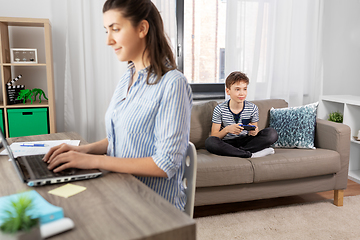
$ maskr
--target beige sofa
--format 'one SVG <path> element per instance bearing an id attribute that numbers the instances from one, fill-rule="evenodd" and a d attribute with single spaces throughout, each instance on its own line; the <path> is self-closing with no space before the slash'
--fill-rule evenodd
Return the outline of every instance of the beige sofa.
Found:
<path id="1" fill-rule="evenodd" d="M 204 147 L 205 140 L 209 136 L 213 109 L 219 102 L 213 101 L 198 103 L 194 103 L 191 119 L 190 141 L 194 143 L 197 149 L 198 168 L 197 173 L 195 200 L 195 206 L 254 200 L 334 190 L 334 204 L 342 207 L 343 191 L 347 186 L 350 145 L 350 128 L 346 125 L 317 119 L 315 138 L 315 144 L 316 150 L 310 149 L 286 149 L 275 148 L 275 154 L 259 158 L 243 158 L 219 156 L 209 153 Z M 260 120 L 258 125 L 261 130 L 269 125 L 269 111 L 271 107 L 282 108 L 289 106 L 286 101 L 279 99 L 264 100 L 252 101 L 258 106 Z"/>

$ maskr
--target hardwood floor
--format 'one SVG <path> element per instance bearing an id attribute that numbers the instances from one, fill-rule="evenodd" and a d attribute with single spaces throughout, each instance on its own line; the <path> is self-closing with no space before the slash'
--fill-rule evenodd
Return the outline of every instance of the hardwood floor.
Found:
<path id="1" fill-rule="evenodd" d="M 199 206 L 194 208 L 194 218 L 216 215 L 236 212 L 248 210 L 252 210 L 272 207 L 288 205 L 293 204 L 299 204 L 309 202 L 321 201 L 326 200 L 334 200 L 334 191 L 326 191 L 328 192 L 323 192 L 286 197 L 258 200 L 243 202 L 221 204 L 205 206 Z M 360 184 L 350 180 L 348 180 L 347 188 L 344 192 L 344 197 L 360 195 Z"/>

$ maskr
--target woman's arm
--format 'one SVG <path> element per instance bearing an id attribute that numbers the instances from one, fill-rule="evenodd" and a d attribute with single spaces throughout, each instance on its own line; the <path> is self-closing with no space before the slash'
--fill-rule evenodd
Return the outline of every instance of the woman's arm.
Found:
<path id="1" fill-rule="evenodd" d="M 136 158 L 118 158 L 105 156 L 105 157 L 101 162 L 100 160 L 98 168 L 111 171 L 119 172 L 128 173 L 139 176 L 163 177 L 167 177 L 167 174 L 156 165 L 152 157 Z"/>
<path id="2" fill-rule="evenodd" d="M 108 141 L 108 139 L 106 138 L 97 142 L 85 145 L 79 146 L 80 149 L 81 147 L 82 152 L 90 154 L 96 154 L 100 155 L 105 154 L 107 153 Z"/>
<path id="3" fill-rule="evenodd" d="M 94 143 L 78 146 L 74 146 L 66 144 L 62 144 L 54 147 L 50 149 L 48 153 L 44 156 L 43 160 L 46 162 L 50 163 L 55 157 L 62 153 L 64 153 L 70 151 L 74 151 L 82 153 L 92 154 L 96 154 L 100 155 L 102 154 L 106 154 L 107 150 L 108 142 L 107 138 L 104 139 Z"/>
<path id="4" fill-rule="evenodd" d="M 63 153 L 56 156 L 50 160 L 48 168 L 57 172 L 61 171 L 68 168 L 91 169 L 102 169 L 110 171 L 125 173 L 129 173 L 134 175 L 143 176 L 167 177 L 167 174 L 157 166 L 151 157 L 139 158 L 120 158 L 112 157 L 104 155 L 99 155 L 87 154 L 79 152 L 73 151 L 69 151 L 64 153 Z"/>

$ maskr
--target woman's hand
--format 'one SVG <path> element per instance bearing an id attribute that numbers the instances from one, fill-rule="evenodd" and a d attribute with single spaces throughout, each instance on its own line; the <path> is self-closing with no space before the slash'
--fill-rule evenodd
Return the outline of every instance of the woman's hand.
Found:
<path id="1" fill-rule="evenodd" d="M 55 172 L 59 172 L 65 169 L 69 168 L 88 169 L 92 169 L 97 168 L 97 164 L 100 156 L 99 155 L 95 155 L 87 154 L 72 150 L 70 150 L 57 155 L 55 157 L 51 157 L 51 160 L 48 161 L 49 164 L 48 167 L 49 170 L 53 170 Z"/>
<path id="2" fill-rule="evenodd" d="M 44 159 L 43 157 L 44 162 L 50 163 L 54 158 L 60 154 L 65 153 L 63 152 L 74 151 L 81 152 L 78 146 L 69 145 L 64 143 L 63 144 L 53 147 L 52 147 L 44 157 Z"/>
<path id="3" fill-rule="evenodd" d="M 48 153 L 44 156 L 43 160 L 49 164 L 48 168 L 51 170 L 55 168 L 56 166 L 61 165 L 54 170 L 54 172 L 58 172 L 63 170 L 67 168 L 80 168 L 84 169 L 89 168 L 89 164 L 82 161 L 87 158 L 83 147 L 64 144 L 62 144 L 51 148 Z"/>

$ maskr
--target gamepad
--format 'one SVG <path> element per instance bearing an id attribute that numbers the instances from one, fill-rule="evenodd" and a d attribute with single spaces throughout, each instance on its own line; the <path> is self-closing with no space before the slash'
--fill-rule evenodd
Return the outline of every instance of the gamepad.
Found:
<path id="1" fill-rule="evenodd" d="M 238 125 L 244 128 L 244 130 L 251 131 L 256 129 L 256 126 L 252 125 L 244 125 L 240 124 Z"/>

